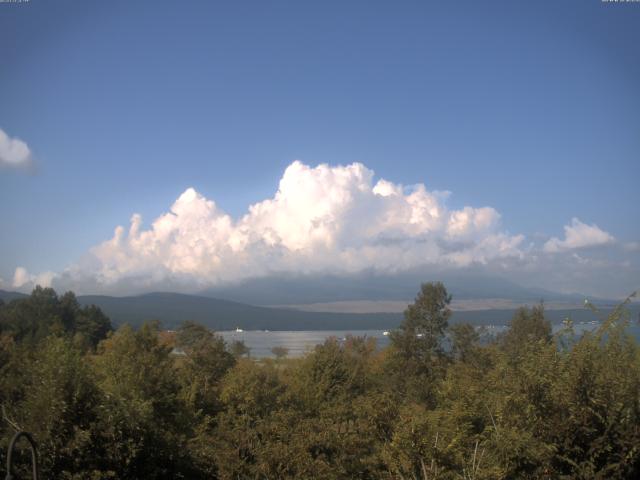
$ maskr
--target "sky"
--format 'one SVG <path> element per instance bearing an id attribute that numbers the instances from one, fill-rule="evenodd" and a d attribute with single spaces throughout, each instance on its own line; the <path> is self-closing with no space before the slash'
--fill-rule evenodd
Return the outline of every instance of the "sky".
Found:
<path id="1" fill-rule="evenodd" d="M 0 288 L 27 290 L 37 283 L 88 293 L 124 293 L 167 289 L 194 291 L 214 285 L 281 273 L 349 275 L 365 269 L 392 273 L 418 264 L 454 270 L 478 267 L 526 285 L 548 287 L 559 291 L 621 296 L 640 286 L 640 4 L 597 0 L 409 2 L 271 2 L 31 0 L 0 5 Z"/>

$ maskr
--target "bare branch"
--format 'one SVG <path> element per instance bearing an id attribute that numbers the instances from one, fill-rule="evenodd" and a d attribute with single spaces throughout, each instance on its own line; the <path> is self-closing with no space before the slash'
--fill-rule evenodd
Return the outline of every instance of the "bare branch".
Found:
<path id="1" fill-rule="evenodd" d="M 2 412 L 2 418 L 17 432 L 24 430 L 15 422 L 10 419 L 7 414 L 6 411 L 4 404 L 3 403 L 0 407 Z"/>

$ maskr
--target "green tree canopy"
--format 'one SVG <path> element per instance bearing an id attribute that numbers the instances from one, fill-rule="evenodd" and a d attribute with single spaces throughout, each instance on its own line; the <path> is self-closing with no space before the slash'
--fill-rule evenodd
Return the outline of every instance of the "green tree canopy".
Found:
<path id="1" fill-rule="evenodd" d="M 398 330 L 391 333 L 391 340 L 392 350 L 389 361 L 389 367 L 396 377 L 395 388 L 399 391 L 415 395 L 425 401 L 432 401 L 433 383 L 442 373 L 444 358 L 444 353 L 442 344 L 451 314 L 449 307 L 451 297 L 441 282 L 423 284 L 413 304 L 409 305 L 404 314 L 404 319 Z"/>
<path id="2" fill-rule="evenodd" d="M 72 337 L 76 336 L 79 342 L 93 348 L 112 330 L 111 322 L 107 316 L 97 307 L 93 305 L 81 307 L 74 293 L 67 292 L 59 298 L 54 289 L 37 286 L 28 298 L 11 300 L 8 304 L 0 305 L 0 332 L 12 336 L 16 341 L 36 343 L 50 334 L 67 335 Z"/>
<path id="3" fill-rule="evenodd" d="M 552 328 L 550 322 L 545 319 L 543 302 L 531 308 L 527 307 L 520 307 L 514 314 L 509 328 L 501 339 L 501 343 L 504 349 L 515 355 L 527 344 L 539 342 L 550 342 L 552 335 Z"/>

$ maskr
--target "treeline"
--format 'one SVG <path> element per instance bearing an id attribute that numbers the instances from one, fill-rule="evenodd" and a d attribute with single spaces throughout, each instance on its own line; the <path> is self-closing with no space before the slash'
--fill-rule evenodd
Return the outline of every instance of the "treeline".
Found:
<path id="1" fill-rule="evenodd" d="M 640 350 L 636 341 L 625 333 L 625 309 L 619 307 L 596 332 L 575 337 L 569 321 L 564 330 L 553 336 L 542 306 L 518 309 L 506 334 L 488 344 L 479 342 L 478 332 L 469 325 L 448 326 L 450 297 L 442 283 L 424 284 L 386 349 L 378 350 L 373 339 L 349 338 L 342 343 L 332 338 L 302 358 L 250 360 L 242 348 L 227 346 L 221 337 L 194 323 L 186 323 L 172 336 L 151 322 L 136 330 L 125 325 L 113 332 L 108 319 L 95 307 L 80 308 L 71 292 L 59 297 L 50 289 L 36 289 L 29 298 L 0 305 L 0 442 L 2 467 L 7 443 L 17 428 L 30 431 L 38 442 L 43 478 L 52 479 L 425 479 L 609 478 L 614 479 L 640 478 Z"/>

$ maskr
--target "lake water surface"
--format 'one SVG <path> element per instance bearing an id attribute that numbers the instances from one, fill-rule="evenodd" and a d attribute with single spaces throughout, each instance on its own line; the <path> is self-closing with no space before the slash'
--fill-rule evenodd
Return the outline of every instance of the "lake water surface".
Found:
<path id="1" fill-rule="evenodd" d="M 317 345 L 323 343 L 328 338 L 333 337 L 343 341 L 348 335 L 371 338 L 375 338 L 379 348 L 383 348 L 389 345 L 389 337 L 384 335 L 383 330 L 324 330 L 322 331 L 246 331 L 242 332 L 228 331 L 217 332 L 229 343 L 237 340 L 242 341 L 249 347 L 251 356 L 257 358 L 274 357 L 271 351 L 272 347 L 281 346 L 287 348 L 289 352 L 288 357 L 299 357 L 311 350 Z M 579 323 L 574 325 L 574 331 L 578 335 L 595 329 L 601 324 L 596 323 Z M 489 326 L 484 328 L 484 332 L 488 335 L 496 335 L 508 328 L 504 326 Z M 636 323 L 629 326 L 630 333 L 640 341 L 640 326 Z M 563 325 L 554 325 L 553 329 L 555 333 Z"/>
<path id="2" fill-rule="evenodd" d="M 289 351 L 288 357 L 298 357 L 313 349 L 316 345 L 321 344 L 327 339 L 333 337 L 343 341 L 348 335 L 363 337 L 375 338 L 377 343 L 378 347 L 384 347 L 388 345 L 388 337 L 384 336 L 382 330 L 335 330 L 327 331 L 246 331 L 242 332 L 228 331 L 217 332 L 229 343 L 239 340 L 244 342 L 250 349 L 251 356 L 260 358 L 273 356 L 271 349 L 277 346 L 286 347 Z"/>

